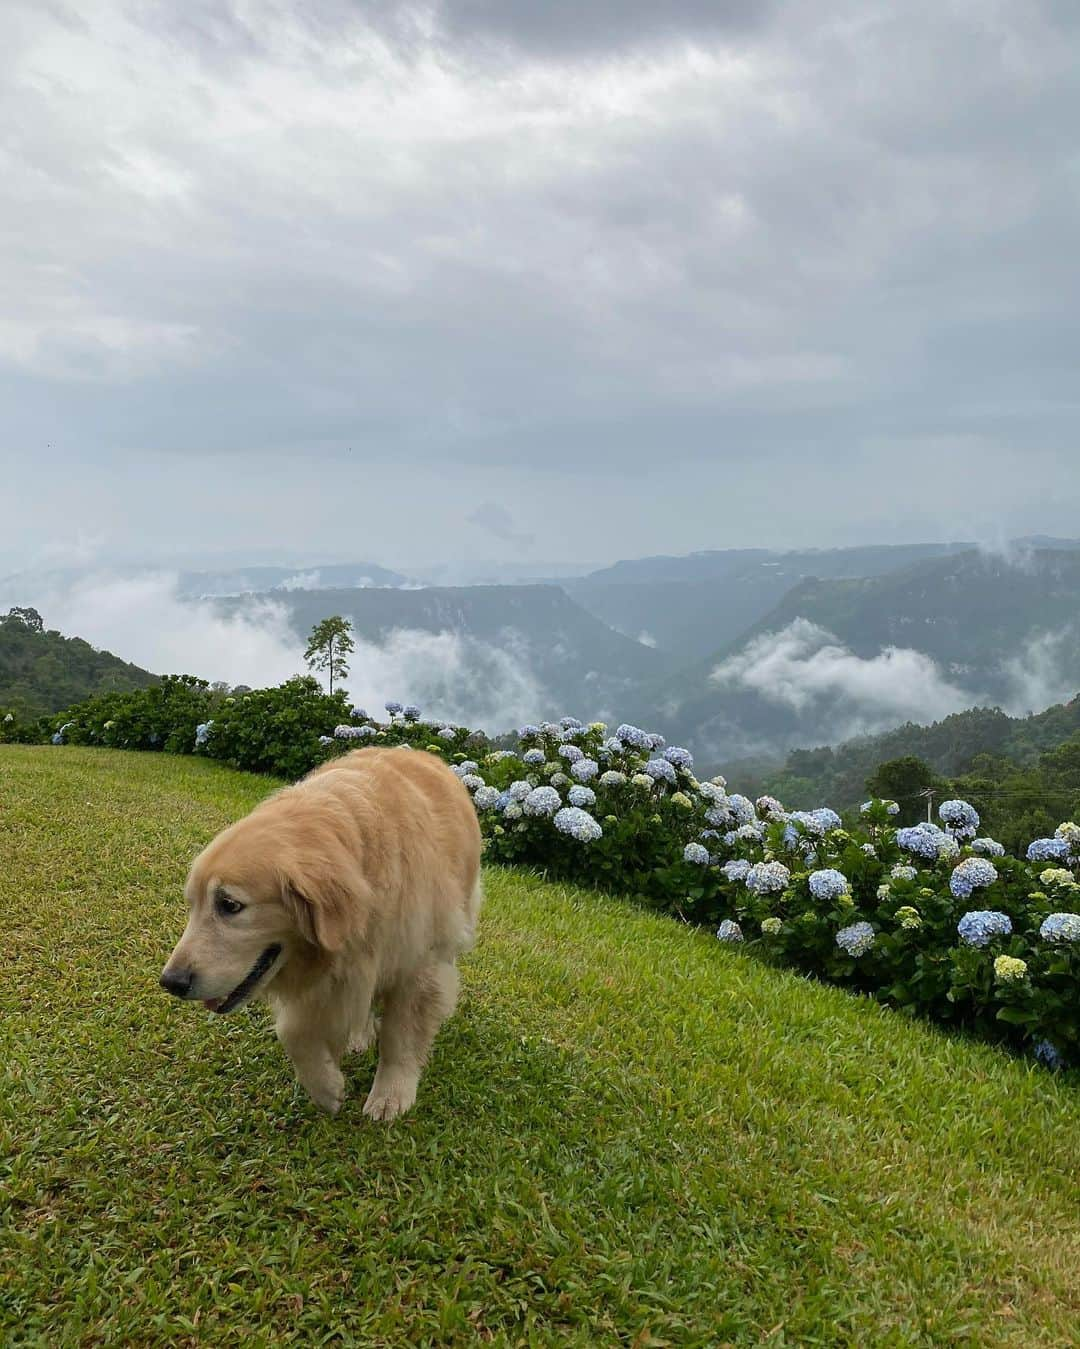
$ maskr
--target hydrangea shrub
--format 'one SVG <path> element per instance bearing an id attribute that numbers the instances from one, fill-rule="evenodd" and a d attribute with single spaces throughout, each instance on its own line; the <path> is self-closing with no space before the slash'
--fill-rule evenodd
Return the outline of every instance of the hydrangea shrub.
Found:
<path id="1" fill-rule="evenodd" d="M 529 725 L 499 741 L 393 701 L 378 718 L 304 677 L 271 689 L 224 692 L 195 679 L 177 678 L 138 692 L 98 696 L 53 719 L 46 733 L 58 742 L 203 754 L 246 770 L 297 778 L 314 766 L 365 745 L 401 745 L 434 753 L 450 764 L 473 798 L 490 862 L 526 865 L 585 886 L 616 892 L 715 931 L 721 940 L 816 977 L 834 980 L 908 1012 L 1024 1046 L 1047 1068 L 1080 1067 L 1080 826 L 1066 821 L 1053 837 L 1034 840 L 1023 858 L 1009 856 L 996 840 L 978 836 L 979 814 L 963 800 L 942 802 L 937 823 L 897 829 L 895 802 L 866 801 L 849 832 L 833 810 L 789 811 L 774 796 L 752 800 L 728 789 L 722 776 L 699 782 L 690 753 L 634 725 L 586 725 L 571 717 Z"/>

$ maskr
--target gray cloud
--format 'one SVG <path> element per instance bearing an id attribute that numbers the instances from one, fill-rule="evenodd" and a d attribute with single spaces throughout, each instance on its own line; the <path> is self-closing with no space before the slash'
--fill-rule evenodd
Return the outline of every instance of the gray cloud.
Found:
<path id="1" fill-rule="evenodd" d="M 763 25 L 776 6 L 767 0 L 667 0 L 667 4 L 646 0 L 597 0 L 585 5 L 569 0 L 550 0 L 542 5 L 523 0 L 447 0 L 431 8 L 430 19 L 448 36 L 501 42 L 520 50 L 558 56 L 599 52 L 663 40 L 711 39 L 727 35 L 743 37 Z"/>
<path id="2" fill-rule="evenodd" d="M 724 660 L 711 672 L 710 679 L 718 687 L 753 691 L 768 701 L 787 707 L 802 715 L 818 713 L 823 706 L 835 708 L 831 730 L 837 739 L 878 731 L 912 719 L 926 723 L 971 706 L 979 697 L 948 679 L 932 658 L 911 648 L 888 647 L 869 659 L 858 656 L 823 628 L 804 619 L 797 619 L 780 632 L 763 634 L 749 642 L 745 648 Z"/>
<path id="3" fill-rule="evenodd" d="M 594 556 L 750 542 L 778 544 L 1000 530 L 1074 533 L 1077 323 L 1064 299 L 1078 284 L 1073 148 L 1080 36 L 1070 7 L 972 0 L 945 7 L 832 0 L 820 6 L 682 3 L 363 5 L 327 0 L 145 7 L 104 0 L 93 15 L 57 1 L 7 6 L 0 21 L 0 107 L 5 195 L 0 211 L 0 394 L 5 410 L 4 468 L 28 485 L 8 546 L 21 552 L 94 519 L 113 547 L 241 547 L 277 538 L 326 558 L 354 547 L 356 510 L 382 492 L 367 532 L 390 564 L 451 555 L 469 502 L 524 499 L 543 520 L 546 552 Z M 515 508 L 516 526 L 495 535 L 511 554 L 536 527 Z M 405 461 L 415 490 L 393 491 Z M 802 478 L 797 499 L 777 487 Z"/>
<path id="4" fill-rule="evenodd" d="M 468 521 L 498 538 L 514 544 L 530 545 L 534 542 L 535 536 L 519 529 L 512 514 L 498 503 L 484 502 L 468 515 Z"/>

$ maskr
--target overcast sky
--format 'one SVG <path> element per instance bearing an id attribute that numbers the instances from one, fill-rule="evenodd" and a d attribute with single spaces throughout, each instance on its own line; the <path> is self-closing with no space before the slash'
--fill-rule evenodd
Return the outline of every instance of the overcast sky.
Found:
<path id="1" fill-rule="evenodd" d="M 0 10 L 0 441 L 5 501 L 0 560 L 13 567 L 76 545 L 109 557 L 368 558 L 393 566 L 485 557 L 590 560 L 713 547 L 1080 533 L 1080 261 L 1080 6 L 1073 0 L 826 0 L 813 4 L 763 0 L 463 0 L 413 6 L 340 0 L 5 1 Z"/>

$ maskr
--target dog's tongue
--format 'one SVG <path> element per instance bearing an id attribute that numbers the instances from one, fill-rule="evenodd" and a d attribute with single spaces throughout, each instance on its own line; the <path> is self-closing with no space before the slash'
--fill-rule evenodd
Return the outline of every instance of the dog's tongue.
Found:
<path id="1" fill-rule="evenodd" d="M 222 1006 L 225 1000 L 224 998 L 216 998 L 214 999 L 207 999 L 203 1000 L 203 1004 L 206 1009 L 212 1011 L 217 1011 L 220 1006 Z"/>

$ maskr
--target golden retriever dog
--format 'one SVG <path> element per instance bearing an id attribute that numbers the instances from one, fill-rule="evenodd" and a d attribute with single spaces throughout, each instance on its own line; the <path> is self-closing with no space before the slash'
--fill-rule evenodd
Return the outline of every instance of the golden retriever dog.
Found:
<path id="1" fill-rule="evenodd" d="M 193 862 L 185 889 L 191 916 L 159 980 L 166 991 L 223 1015 L 256 998 L 270 1003 L 279 1039 L 312 1101 L 331 1114 L 339 1110 L 346 1090 L 340 1063 L 347 1048 L 362 1051 L 378 1039 L 378 1067 L 363 1112 L 375 1120 L 391 1120 L 413 1107 L 420 1075 L 435 1035 L 455 1006 L 458 988 L 456 957 L 472 944 L 481 901 L 479 824 L 467 790 L 440 758 L 419 750 L 364 748 L 323 765 L 293 786 L 280 790 L 217 836 Z"/>

